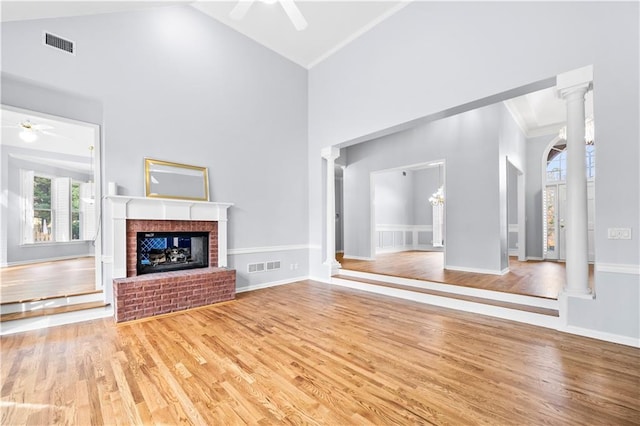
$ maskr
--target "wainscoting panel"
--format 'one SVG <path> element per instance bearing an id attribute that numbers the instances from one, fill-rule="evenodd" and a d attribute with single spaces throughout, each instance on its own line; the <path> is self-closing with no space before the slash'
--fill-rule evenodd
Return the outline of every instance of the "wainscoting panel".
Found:
<path id="1" fill-rule="evenodd" d="M 383 253 L 414 250 L 429 250 L 433 249 L 432 238 L 432 225 L 376 225 L 376 253 Z"/>

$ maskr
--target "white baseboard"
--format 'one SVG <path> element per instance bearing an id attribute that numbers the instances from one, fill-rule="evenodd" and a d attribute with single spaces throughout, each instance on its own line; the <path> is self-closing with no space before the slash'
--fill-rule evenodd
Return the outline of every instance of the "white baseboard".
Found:
<path id="1" fill-rule="evenodd" d="M 527 256 L 527 260 L 538 261 L 543 261 L 544 259 L 543 257 L 529 256 Z"/>
<path id="2" fill-rule="evenodd" d="M 502 270 L 495 270 L 487 269 L 473 268 L 461 267 L 457 266 L 445 265 L 444 269 L 447 269 L 457 271 L 484 274 L 499 275 L 503 275 L 510 271 L 508 267 Z"/>
<path id="3" fill-rule="evenodd" d="M 282 285 L 288 284 L 309 279 L 309 276 L 303 276 L 301 277 L 296 277 L 283 280 L 275 281 L 268 282 L 255 285 L 252 285 L 245 287 L 236 288 L 236 293 L 241 293 L 256 290 L 277 286 Z"/>
<path id="4" fill-rule="evenodd" d="M 628 336 L 619 335 L 611 333 L 595 330 L 587 329 L 579 327 L 567 325 L 558 330 L 563 332 L 610 342 L 635 347 L 640 348 L 640 338 L 636 338 Z"/>
<path id="5" fill-rule="evenodd" d="M 375 258 L 367 257 L 356 256 L 350 255 L 344 255 L 343 258 L 345 259 L 360 260 L 371 261 L 375 260 Z"/>

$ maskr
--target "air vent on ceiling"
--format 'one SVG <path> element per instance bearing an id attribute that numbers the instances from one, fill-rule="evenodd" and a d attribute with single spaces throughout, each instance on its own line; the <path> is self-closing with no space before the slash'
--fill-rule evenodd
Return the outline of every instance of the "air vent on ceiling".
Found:
<path id="1" fill-rule="evenodd" d="M 75 46 L 73 41 L 67 40 L 47 32 L 44 32 L 44 44 L 62 50 L 75 55 Z"/>

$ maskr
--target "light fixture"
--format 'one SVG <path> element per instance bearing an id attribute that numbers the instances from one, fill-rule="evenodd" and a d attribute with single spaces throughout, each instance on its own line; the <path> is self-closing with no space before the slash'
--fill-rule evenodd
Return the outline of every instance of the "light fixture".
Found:
<path id="1" fill-rule="evenodd" d="M 585 144 L 590 145 L 594 145 L 595 135 L 594 125 L 594 121 L 593 117 L 589 117 L 585 119 Z M 558 137 L 562 140 L 567 141 L 567 127 L 563 126 L 559 131 Z"/>
<path id="2" fill-rule="evenodd" d="M 37 140 L 38 136 L 34 130 L 30 128 L 24 128 L 22 129 L 24 130 L 20 131 L 19 136 L 22 141 L 26 143 L 31 143 Z"/>
<path id="3" fill-rule="evenodd" d="M 36 129 L 29 120 L 24 120 L 26 121 L 21 122 L 19 126 L 20 130 L 19 136 L 21 140 L 27 143 L 31 143 L 37 140 L 38 136 L 36 132 Z"/>
<path id="4" fill-rule="evenodd" d="M 444 189 L 441 185 L 436 192 L 432 194 L 433 195 L 429 198 L 429 202 L 434 206 L 438 206 L 444 204 L 444 192 L 443 194 Z"/>

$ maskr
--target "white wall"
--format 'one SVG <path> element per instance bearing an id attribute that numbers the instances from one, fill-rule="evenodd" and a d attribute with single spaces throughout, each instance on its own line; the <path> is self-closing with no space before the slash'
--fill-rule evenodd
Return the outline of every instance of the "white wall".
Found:
<path id="1" fill-rule="evenodd" d="M 7 223 L 13 224 L 2 234 L 7 246 L 6 257 L 3 261 L 9 265 L 51 260 L 70 257 L 87 256 L 93 255 L 93 241 L 75 241 L 60 243 L 34 244 L 22 245 L 21 215 L 20 169 L 33 170 L 53 176 L 61 176 L 70 177 L 79 181 L 85 181 L 89 180 L 89 175 L 45 164 L 28 161 L 24 159 L 33 156 L 40 157 L 44 155 L 48 158 L 63 161 L 84 161 L 83 157 L 77 158 L 73 156 L 54 153 L 45 153 L 19 147 L 4 146 L 1 155 L 8 157 L 3 162 L 7 167 L 7 178 L 2 184 L 6 183 L 7 197 L 7 203 L 0 206 L 7 219 Z"/>
<path id="2" fill-rule="evenodd" d="M 322 186 L 319 151 L 324 146 L 369 139 L 373 134 L 502 93 L 512 94 L 513 89 L 552 78 L 559 74 L 591 64 L 594 68 L 594 111 L 596 119 L 596 140 L 604 141 L 598 146 L 596 193 L 596 262 L 606 265 L 623 265 L 615 270 L 635 271 L 640 262 L 639 225 L 640 212 L 639 131 L 639 35 L 638 22 L 639 6 L 637 2 L 414 2 L 311 70 L 309 74 L 309 118 L 310 238 L 313 245 L 322 245 Z M 596 301 L 581 301 L 569 304 L 568 324 L 622 336 L 639 337 L 640 309 L 638 272 L 596 272 Z M 634 236 L 633 240 L 608 240 L 606 236 L 609 227 L 631 227 Z M 322 272 L 318 267 L 320 257 L 314 251 L 310 263 L 311 271 Z M 618 303 L 625 305 L 625 313 L 619 312 Z"/>
<path id="3" fill-rule="evenodd" d="M 69 18 L 2 23 L 2 83 L 11 86 L 10 92 L 1 94 L 3 103 L 82 120 L 82 105 L 100 105 L 87 120 L 101 125 L 104 173 L 103 185 L 110 181 L 117 182 L 122 195 L 144 196 L 143 158 L 147 157 L 209 167 L 211 201 L 235 203 L 229 212 L 229 247 L 233 251 L 228 263 L 238 270 L 239 288 L 307 275 L 308 252 L 307 191 L 307 71 L 189 6 L 168 6 L 138 11 Z M 271 252 L 262 248 L 282 247 L 283 270 L 247 276 L 246 263 L 257 260 L 270 260 Z M 73 56 L 43 45 L 41 39 L 44 30 L 76 42 L 77 54 Z M 55 90 L 57 102 L 46 102 L 49 89 Z"/>

